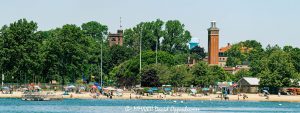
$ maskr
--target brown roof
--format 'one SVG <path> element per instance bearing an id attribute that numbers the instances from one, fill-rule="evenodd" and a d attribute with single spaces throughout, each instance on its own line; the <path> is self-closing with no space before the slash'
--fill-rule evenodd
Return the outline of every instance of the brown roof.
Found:
<path id="1" fill-rule="evenodd" d="M 223 52 L 223 53 L 230 49 L 231 47 L 230 43 L 229 42 L 226 47 L 221 47 L 219 50 L 219 52 Z"/>

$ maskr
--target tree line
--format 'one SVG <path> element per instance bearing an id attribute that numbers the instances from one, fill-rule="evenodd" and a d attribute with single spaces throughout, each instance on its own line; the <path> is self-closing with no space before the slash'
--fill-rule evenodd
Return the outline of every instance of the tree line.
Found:
<path id="1" fill-rule="evenodd" d="M 48 83 L 55 80 L 62 84 L 78 83 L 85 79 L 88 82 L 100 82 L 100 76 L 101 50 L 102 48 L 103 75 L 104 85 L 127 86 L 133 86 L 139 84 L 143 86 L 160 86 L 163 84 L 170 84 L 174 86 L 187 86 L 191 85 L 202 86 L 208 86 L 213 85 L 217 82 L 230 81 L 236 81 L 242 77 L 247 76 L 252 76 L 261 78 L 261 84 L 268 86 L 276 86 L 280 87 L 287 86 L 293 86 L 298 81 L 300 68 L 299 60 L 300 60 L 299 48 L 288 46 L 281 48 L 278 46 L 269 46 L 263 49 L 259 42 L 252 40 L 243 41 L 234 45 L 225 53 L 228 57 L 227 66 L 234 66 L 242 64 L 246 64 L 250 66 L 250 70 L 242 70 L 234 75 L 226 72 L 223 68 L 216 66 L 209 66 L 201 60 L 207 56 L 203 48 L 197 47 L 189 49 L 187 44 L 191 39 L 191 34 L 180 21 L 176 20 L 163 21 L 158 19 L 150 22 L 142 22 L 135 26 L 124 30 L 124 42 L 123 46 L 116 45 L 109 47 L 107 36 L 109 28 L 104 24 L 94 21 L 84 23 L 80 26 L 72 24 L 67 24 L 57 28 L 45 31 L 38 31 L 38 26 L 36 22 L 21 19 L 8 25 L 1 26 L 0 35 L 0 42 L 1 46 L 0 53 L 1 73 L 5 75 L 5 82 L 22 84 L 26 83 L 37 82 Z M 139 70 L 139 56 L 140 38 L 142 41 L 142 71 Z M 191 67 L 187 67 L 188 57 L 195 59 L 199 62 Z M 156 63 L 156 49 L 158 58 Z"/>
<path id="2" fill-rule="evenodd" d="M 151 22 L 143 22 L 132 28 L 124 30 L 124 46 L 115 45 L 111 47 L 108 46 L 108 41 L 107 37 L 108 33 L 108 27 L 105 25 L 95 21 L 84 23 L 80 26 L 73 24 L 67 24 L 57 28 L 45 31 L 38 31 L 38 26 L 36 22 L 23 19 L 21 19 L 7 25 L 2 26 L 0 32 L 0 40 L 1 47 L 0 51 L 1 59 L 1 73 L 5 75 L 5 82 L 14 83 L 20 83 L 43 82 L 47 83 L 55 80 L 62 84 L 75 83 L 85 77 L 87 81 L 100 81 L 100 62 L 101 48 L 103 52 L 103 74 L 107 84 L 109 83 L 108 76 L 111 71 L 120 64 L 130 59 L 134 58 L 138 55 L 139 39 L 142 34 L 143 45 L 142 46 L 143 51 L 154 50 L 165 52 L 165 54 L 170 55 L 181 54 L 176 56 L 180 63 L 185 62 L 183 57 L 189 52 L 187 44 L 191 38 L 190 32 L 184 29 L 184 25 L 177 20 L 170 20 L 165 23 L 159 19 Z"/>
<path id="3" fill-rule="evenodd" d="M 286 87 L 299 86 L 300 68 L 299 69 L 300 63 L 300 49 L 297 47 L 288 46 L 280 47 L 277 45 L 273 46 L 269 45 L 265 48 L 258 42 L 254 40 L 246 40 L 248 41 L 243 41 L 233 45 L 226 53 L 228 57 L 227 64 L 228 66 L 232 66 L 245 64 L 250 66 L 250 70 L 242 70 L 235 74 L 235 81 L 242 77 L 249 76 L 256 77 L 260 78 L 260 87 Z"/>

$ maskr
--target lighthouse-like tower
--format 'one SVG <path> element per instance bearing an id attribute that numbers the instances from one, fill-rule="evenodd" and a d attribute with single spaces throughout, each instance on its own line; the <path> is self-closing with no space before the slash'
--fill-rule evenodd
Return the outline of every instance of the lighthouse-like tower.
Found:
<path id="1" fill-rule="evenodd" d="M 213 65 L 218 65 L 219 61 L 219 30 L 216 26 L 216 22 L 215 21 L 211 21 L 211 26 L 212 27 L 208 28 L 208 64 Z"/>

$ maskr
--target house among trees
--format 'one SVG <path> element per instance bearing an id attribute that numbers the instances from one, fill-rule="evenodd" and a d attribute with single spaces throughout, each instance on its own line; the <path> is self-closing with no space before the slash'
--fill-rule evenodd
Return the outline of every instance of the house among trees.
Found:
<path id="1" fill-rule="evenodd" d="M 237 82 L 239 87 L 240 87 L 240 92 L 245 93 L 258 93 L 259 90 L 258 85 L 259 87 L 259 82 L 260 80 L 258 78 L 254 77 L 244 77 L 242 78 Z"/>
<path id="2" fill-rule="evenodd" d="M 227 58 L 228 58 L 226 54 L 224 53 L 227 51 L 231 48 L 231 44 L 229 43 L 227 43 L 227 46 L 223 47 L 222 46 L 219 50 L 219 66 L 221 67 L 225 67 L 226 66 Z"/>
<path id="3" fill-rule="evenodd" d="M 248 70 L 251 68 L 247 65 L 237 65 L 234 67 L 223 67 L 223 69 L 227 72 L 231 74 L 235 74 L 242 69 L 249 71 Z"/>

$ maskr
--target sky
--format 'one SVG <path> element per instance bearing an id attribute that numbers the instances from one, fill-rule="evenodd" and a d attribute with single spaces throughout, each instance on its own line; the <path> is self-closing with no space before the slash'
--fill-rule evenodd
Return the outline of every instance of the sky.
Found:
<path id="1" fill-rule="evenodd" d="M 122 17 L 122 23 L 123 29 L 134 27 L 136 25 L 141 22 L 152 21 L 159 19 L 164 21 L 171 20 L 179 20 L 185 25 L 185 29 L 191 32 L 193 42 L 199 42 L 201 46 L 207 50 L 207 41 L 208 39 L 207 30 L 210 26 L 210 21 L 217 21 L 217 26 L 220 30 L 220 47 L 224 46 L 228 43 L 235 43 L 246 40 L 258 40 L 265 48 L 268 44 L 273 45 L 277 44 L 280 46 L 292 45 L 290 46 L 300 47 L 300 34 L 299 30 L 300 22 L 300 0 L 0 0 L 0 26 L 6 25 L 19 19 L 24 18 L 37 22 L 39 27 L 38 30 L 48 30 L 60 27 L 65 24 L 75 24 L 79 26 L 83 23 L 91 21 L 97 21 L 108 26 L 110 32 L 116 32 L 120 25 L 120 17 Z"/>

